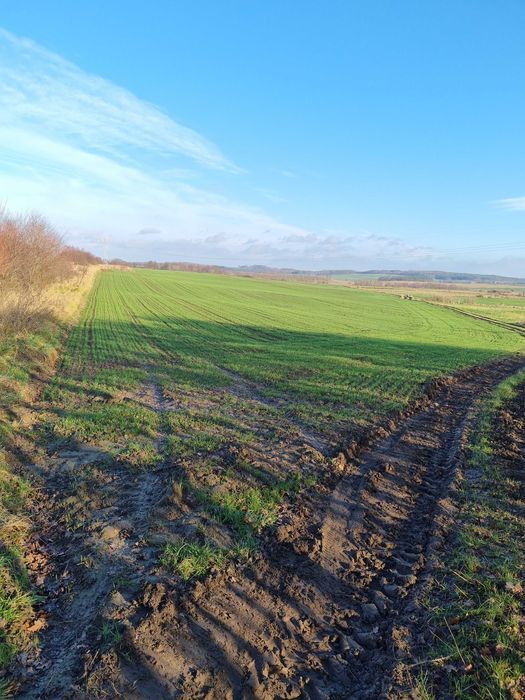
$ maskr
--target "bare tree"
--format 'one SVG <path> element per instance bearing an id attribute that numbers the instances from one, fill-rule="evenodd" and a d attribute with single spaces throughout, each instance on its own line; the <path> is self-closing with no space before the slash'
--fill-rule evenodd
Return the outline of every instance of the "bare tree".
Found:
<path id="1" fill-rule="evenodd" d="M 47 303 L 46 290 L 52 283 L 71 274 L 72 264 L 61 255 L 64 248 L 62 239 L 44 218 L 37 215 L 13 216 L 4 211 L 0 211 L 0 321 L 3 331 L 19 331 L 27 327 L 31 322 L 45 311 Z"/>

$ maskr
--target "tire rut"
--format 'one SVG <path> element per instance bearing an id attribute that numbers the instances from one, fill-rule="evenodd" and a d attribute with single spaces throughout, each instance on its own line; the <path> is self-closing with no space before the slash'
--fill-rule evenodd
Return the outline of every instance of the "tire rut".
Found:
<path id="1" fill-rule="evenodd" d="M 73 686 L 82 658 L 90 647 L 94 624 L 100 616 L 118 578 L 128 574 L 144 578 L 156 560 L 143 542 L 153 510 L 166 491 L 166 464 L 162 462 L 154 469 L 133 475 L 125 468 L 116 464 L 104 467 L 112 480 L 112 489 L 118 496 L 116 503 L 108 509 L 108 514 L 99 521 L 95 533 L 83 533 L 83 538 L 73 550 L 74 558 L 79 548 L 86 550 L 96 563 L 88 575 L 69 582 L 72 592 L 70 596 L 63 595 L 52 615 L 53 622 L 43 635 L 40 655 L 33 665 L 34 681 L 29 682 L 18 697 L 27 700 L 65 697 Z M 44 492 L 60 495 L 61 483 L 60 466 L 66 456 L 69 462 L 77 460 L 79 468 L 97 451 L 90 448 L 60 453 L 47 460 L 45 467 L 35 465 L 35 470 L 44 480 Z M 169 410 L 160 387 L 151 374 L 139 395 L 152 409 L 161 414 Z M 156 452 L 162 454 L 166 437 L 161 431 L 155 443 Z M 45 528 L 49 523 L 50 512 L 39 513 L 39 520 L 46 519 Z M 65 573 L 69 569 L 67 557 L 61 564 Z M 48 555 L 52 559 L 57 552 L 53 550 Z M 60 497 L 49 499 L 60 504 Z M 115 520 L 115 510 L 119 516 Z"/>
<path id="2" fill-rule="evenodd" d="M 181 594 L 163 587 L 157 602 L 133 632 L 132 651 L 146 678 L 154 677 L 166 691 L 163 697 L 257 699 L 306 697 L 311 699 L 406 697 L 403 690 L 412 649 L 417 646 L 419 602 L 437 559 L 453 508 L 447 497 L 458 475 L 463 444 L 474 414 L 478 397 L 523 364 L 523 360 L 509 360 L 465 371 L 444 384 L 423 408 L 405 420 L 402 426 L 347 463 L 347 471 L 322 511 L 318 541 L 320 545 L 304 555 L 288 544 L 269 540 L 251 565 L 243 568 L 230 565 Z M 133 697 L 146 698 L 136 683 Z"/>

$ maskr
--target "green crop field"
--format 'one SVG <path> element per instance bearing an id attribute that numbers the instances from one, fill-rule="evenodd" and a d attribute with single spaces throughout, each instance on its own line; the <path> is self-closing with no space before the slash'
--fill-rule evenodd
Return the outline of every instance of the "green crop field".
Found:
<path id="1" fill-rule="evenodd" d="M 330 472 L 333 451 L 402 408 L 421 391 L 425 380 L 523 349 L 523 338 L 505 328 L 461 315 L 444 308 L 368 290 L 182 272 L 112 270 L 99 274 L 80 320 L 70 334 L 59 371 L 42 396 L 40 431 L 42 443 L 55 453 L 88 445 L 97 450 L 96 465 L 83 464 L 81 488 L 78 473 L 71 483 L 72 493 L 95 488 L 103 462 L 133 470 L 169 467 L 180 499 L 187 496 L 201 515 L 200 530 L 206 530 L 210 521 L 222 523 L 234 537 L 233 550 L 253 546 L 261 529 L 274 522 L 283 503 Z M 210 535 L 204 552 L 185 548 L 166 551 L 163 561 L 188 576 L 206 569 L 214 557 L 225 556 L 222 547 L 210 550 Z M 158 530 L 172 529 L 179 516 L 166 518 Z M 96 487 L 97 499 L 105 487 Z"/>
<path id="2" fill-rule="evenodd" d="M 433 303 L 444 304 L 454 307 L 461 311 L 499 321 L 525 327 L 525 293 L 521 287 L 505 287 L 501 289 L 475 287 L 474 289 L 450 290 L 437 288 L 433 290 L 406 290 L 419 299 L 425 299 Z"/>
<path id="3" fill-rule="evenodd" d="M 407 301 L 369 291 L 199 274 L 152 271 L 114 271 L 101 274 L 80 322 L 71 335 L 64 365 L 69 377 L 104 380 L 110 368 L 126 367 L 125 378 L 139 377 L 146 367 L 154 369 L 168 387 L 200 392 L 233 383 L 237 375 L 253 384 L 263 396 L 286 404 L 286 410 L 320 431 L 334 433 L 350 424 L 366 425 L 391 410 L 401 409 L 418 391 L 422 383 L 431 376 L 448 373 L 466 365 L 483 362 L 503 353 L 519 351 L 524 341 L 515 334 L 489 324 L 459 316 L 447 310 Z M 110 380 L 118 382 L 119 372 Z"/>
<path id="4" fill-rule="evenodd" d="M 81 583 L 87 570 L 106 579 L 99 549 L 110 537 L 122 545 L 121 533 L 138 529 L 151 561 L 165 573 L 187 579 L 205 576 L 212 567 L 250 561 L 255 550 L 262 551 L 261 541 L 286 521 L 286 514 L 306 506 L 315 494 L 329 494 L 341 464 L 334 456 L 346 444 L 407 406 L 428 379 L 523 350 L 524 336 L 502 326 L 460 314 L 441 306 L 374 291 L 335 285 L 320 285 L 197 273 L 112 269 L 99 272 L 78 322 L 72 328 L 53 376 L 46 382 L 27 415 L 21 410 L 17 435 L 41 473 L 53 474 L 52 491 L 59 484 L 60 497 L 53 505 L 52 522 L 76 542 L 70 563 Z M 6 599 L 15 620 L 0 639 L 0 664 L 5 666 L 16 653 L 20 628 L 34 615 L 36 600 L 30 596 L 26 576 Z M 24 495 L 30 486 L 6 476 L 2 488 Z M 19 513 L 21 497 L 10 501 L 10 512 Z M 24 420 L 31 420 L 31 431 L 24 430 Z"/>

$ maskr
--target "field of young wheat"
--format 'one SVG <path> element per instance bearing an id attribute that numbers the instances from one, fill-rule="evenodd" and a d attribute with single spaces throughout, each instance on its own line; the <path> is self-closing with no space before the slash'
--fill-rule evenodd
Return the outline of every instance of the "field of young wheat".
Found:
<path id="1" fill-rule="evenodd" d="M 152 371 L 158 373 L 166 387 L 200 391 L 241 381 L 248 382 L 266 398 L 287 404 L 287 410 L 316 429 L 336 433 L 343 425 L 368 423 L 388 411 L 402 408 L 429 377 L 450 372 L 520 348 L 523 342 L 516 335 L 487 323 L 455 315 L 447 310 L 363 290 L 208 275 L 137 270 L 105 272 L 100 276 L 81 321 L 72 333 L 64 362 L 65 376 L 88 381 L 119 381 L 124 367 L 126 381 Z"/>
<path id="2" fill-rule="evenodd" d="M 13 514 L 23 511 L 30 492 L 32 533 L 46 532 L 45 538 L 32 537 L 23 569 L 14 569 L 22 544 L 11 547 L 5 571 L 11 586 L 2 601 L 6 623 L 0 637 L 0 661 L 5 667 L 22 648 L 41 679 L 34 687 L 34 698 L 54 687 L 58 697 L 76 675 L 84 652 L 73 641 L 88 629 L 92 648 L 119 649 L 122 632 L 122 608 L 106 609 L 102 603 L 117 592 L 121 600 L 135 600 L 152 576 L 176 588 L 215 572 L 259 561 L 256 556 L 274 556 L 273 542 L 289 541 L 297 551 L 316 557 L 320 535 L 310 532 L 318 498 L 325 504 L 346 467 L 340 452 L 382 425 L 391 431 L 398 415 L 423 392 L 427 380 L 521 352 L 524 337 L 510 329 L 436 305 L 373 291 L 337 286 L 194 273 L 112 269 L 99 272 L 79 320 L 71 330 L 52 377 L 45 381 L 11 430 L 25 456 L 27 481 L 12 483 L 20 498 L 7 504 Z M 455 414 L 449 399 L 440 398 L 452 424 Z M 41 651 L 33 632 L 46 627 Z M 445 442 L 453 434 L 447 422 L 442 428 Z M 279 550 L 275 550 L 276 572 L 281 566 Z M 429 458 L 411 460 L 423 466 Z M 60 672 L 56 672 L 54 659 L 60 659 Z M 320 588 L 332 585 L 322 577 Z M 476 377 L 468 379 L 471 393 Z"/>

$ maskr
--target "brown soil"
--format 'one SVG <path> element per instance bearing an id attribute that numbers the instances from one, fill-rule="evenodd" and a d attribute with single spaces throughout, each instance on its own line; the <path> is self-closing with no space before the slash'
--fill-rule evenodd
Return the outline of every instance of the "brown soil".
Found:
<path id="1" fill-rule="evenodd" d="M 97 456 L 83 449 L 54 456 L 38 468 L 45 485 L 38 514 L 40 533 L 34 545 L 34 572 L 47 599 L 46 616 L 50 623 L 42 635 L 41 653 L 29 658 L 19 676 L 23 698 L 232 698 L 400 698 L 409 695 L 411 663 L 425 636 L 419 602 L 431 578 L 454 508 L 449 496 L 458 475 L 461 448 L 479 396 L 520 367 L 520 360 L 509 360 L 465 371 L 453 378 L 433 382 L 426 395 L 401 418 L 360 445 L 352 445 L 333 460 L 334 472 L 342 474 L 332 490 L 324 487 L 301 498 L 293 509 L 284 509 L 277 525 L 267 532 L 258 554 L 245 564 L 229 563 L 203 580 L 186 585 L 157 566 L 158 554 L 147 535 L 169 488 L 164 464 L 133 479 L 116 467 L 98 473 Z M 96 488 L 74 507 L 90 507 L 89 530 L 60 532 L 52 521 L 53 508 L 64 508 L 62 490 L 78 469 L 92 469 Z M 92 559 L 83 572 L 70 570 L 69 561 L 79 542 L 85 544 L 87 533 L 92 539 Z M 154 384 L 144 390 L 143 401 L 160 412 L 173 408 Z M 124 634 L 120 644 L 108 647 L 100 630 L 103 619 L 113 621 Z M 249 392 L 249 386 L 238 383 L 239 392 Z M 102 498 L 98 487 L 106 480 Z"/>

